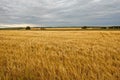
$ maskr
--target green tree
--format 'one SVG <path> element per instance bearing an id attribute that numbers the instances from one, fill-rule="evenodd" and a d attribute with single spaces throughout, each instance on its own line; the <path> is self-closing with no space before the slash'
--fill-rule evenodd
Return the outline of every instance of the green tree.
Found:
<path id="1" fill-rule="evenodd" d="M 30 26 L 26 26 L 26 30 L 31 30 Z"/>

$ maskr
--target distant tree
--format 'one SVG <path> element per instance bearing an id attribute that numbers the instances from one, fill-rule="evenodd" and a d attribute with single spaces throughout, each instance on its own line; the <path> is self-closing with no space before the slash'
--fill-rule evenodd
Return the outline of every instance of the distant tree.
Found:
<path id="1" fill-rule="evenodd" d="M 119 29 L 120 27 L 120 26 L 114 26 L 114 29 Z"/>
<path id="2" fill-rule="evenodd" d="M 84 27 L 80 27 L 83 29 L 87 29 L 87 26 L 82 26 Z"/>
<path id="3" fill-rule="evenodd" d="M 114 27 L 112 26 L 110 26 L 109 29 L 114 29 Z"/>
<path id="4" fill-rule="evenodd" d="M 120 29 L 120 26 L 118 26 L 118 29 Z"/>
<path id="5" fill-rule="evenodd" d="M 30 26 L 26 26 L 26 30 L 31 30 Z"/>
<path id="6" fill-rule="evenodd" d="M 110 26 L 109 29 L 120 29 L 120 26 Z"/>
<path id="7" fill-rule="evenodd" d="M 107 29 L 107 27 L 101 27 L 101 29 Z"/>
<path id="8" fill-rule="evenodd" d="M 39 28 L 42 30 L 45 30 L 45 28 L 43 27 Z"/>

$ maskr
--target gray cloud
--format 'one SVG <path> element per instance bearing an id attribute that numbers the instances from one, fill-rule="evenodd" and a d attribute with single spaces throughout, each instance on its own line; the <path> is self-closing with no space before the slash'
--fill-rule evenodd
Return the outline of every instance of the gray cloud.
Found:
<path id="1" fill-rule="evenodd" d="M 67 25 L 120 25 L 120 4 L 119 6 L 120 0 L 0 0 L 0 25 L 4 25 L 9 24 L 13 25 L 14 24 L 32 24 L 36 25 L 45 24 L 50 26 Z"/>

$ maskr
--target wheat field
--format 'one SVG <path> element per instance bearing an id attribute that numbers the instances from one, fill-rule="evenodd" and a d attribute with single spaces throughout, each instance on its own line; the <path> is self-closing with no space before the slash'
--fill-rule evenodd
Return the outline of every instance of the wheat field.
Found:
<path id="1" fill-rule="evenodd" d="M 19 31 L 15 30 L 17 31 L 0 31 L 0 80 L 120 80 L 120 31 Z"/>

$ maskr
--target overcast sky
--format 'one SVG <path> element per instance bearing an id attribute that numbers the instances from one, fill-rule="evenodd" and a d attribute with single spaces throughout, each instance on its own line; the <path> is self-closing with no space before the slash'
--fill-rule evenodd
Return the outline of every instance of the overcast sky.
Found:
<path id="1" fill-rule="evenodd" d="M 14 26 L 27 25 L 38 26 L 42 24 L 49 26 L 67 26 L 72 25 L 70 26 L 76 25 L 74 26 L 83 25 L 120 25 L 120 0 L 0 0 L 0 26 Z"/>

